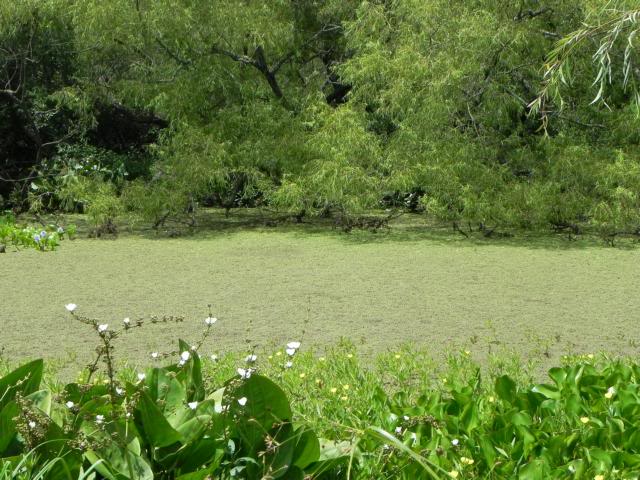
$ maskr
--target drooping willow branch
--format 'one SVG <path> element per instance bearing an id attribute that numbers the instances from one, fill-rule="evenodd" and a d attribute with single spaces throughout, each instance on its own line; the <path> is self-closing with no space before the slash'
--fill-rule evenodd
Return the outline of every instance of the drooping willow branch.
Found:
<path id="1" fill-rule="evenodd" d="M 593 85 L 599 87 L 597 93 L 591 104 L 604 101 L 604 96 L 607 85 L 612 85 L 612 79 L 614 50 L 620 41 L 625 41 L 625 45 L 622 66 L 623 77 L 622 86 L 625 90 L 632 89 L 635 104 L 640 108 L 640 93 L 633 70 L 633 54 L 636 47 L 634 41 L 640 27 L 640 9 L 620 11 L 603 11 L 601 15 L 606 15 L 608 19 L 594 26 L 588 25 L 568 35 L 557 42 L 555 47 L 549 54 L 545 63 L 545 70 L 542 86 L 537 97 L 528 105 L 531 115 L 540 115 L 542 122 L 542 128 L 547 129 L 549 110 L 546 103 L 553 101 L 561 111 L 563 107 L 562 85 L 569 85 L 570 81 L 568 68 L 578 49 L 588 40 L 595 40 L 598 44 L 598 48 L 592 56 L 593 62 L 597 65 L 598 69 Z"/>

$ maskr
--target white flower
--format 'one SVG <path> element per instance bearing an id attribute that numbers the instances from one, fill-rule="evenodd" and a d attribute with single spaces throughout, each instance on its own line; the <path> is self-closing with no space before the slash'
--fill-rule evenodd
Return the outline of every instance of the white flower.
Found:
<path id="1" fill-rule="evenodd" d="M 98 332 L 103 332 L 107 331 L 108 327 L 108 324 L 101 324 L 97 326 Z"/>
<path id="2" fill-rule="evenodd" d="M 287 355 L 291 356 L 295 355 L 296 351 L 296 349 L 292 348 L 288 348 L 284 351 L 288 354 Z"/>
<path id="3" fill-rule="evenodd" d="M 104 419 L 104 415 L 96 415 L 96 423 L 99 424 L 103 423 Z"/>
<path id="4" fill-rule="evenodd" d="M 253 363 L 257 360 L 257 356 L 255 354 L 251 354 L 246 357 L 245 358 L 245 362 L 249 363 Z"/>
<path id="5" fill-rule="evenodd" d="M 237 400 L 240 405 L 243 406 L 247 403 L 247 398 L 245 397 L 243 397 Z"/>
<path id="6" fill-rule="evenodd" d="M 182 360 L 181 359 L 178 363 L 178 366 L 182 367 L 183 366 L 184 366 L 186 362 Z"/>
<path id="7" fill-rule="evenodd" d="M 116 394 L 119 395 L 123 395 L 124 391 L 125 390 L 120 387 L 116 387 L 115 390 Z"/>
<path id="8" fill-rule="evenodd" d="M 214 407 L 215 414 L 216 413 L 222 413 L 223 411 L 223 406 L 220 404 L 216 404 Z"/>
<path id="9" fill-rule="evenodd" d="M 73 401 L 67 401 L 65 405 L 66 405 L 66 407 L 70 409 L 74 407 L 75 405 Z"/>
<path id="10" fill-rule="evenodd" d="M 183 351 L 180 356 L 182 361 L 184 362 L 188 361 L 191 355 L 189 351 Z"/>
<path id="11" fill-rule="evenodd" d="M 28 424 L 29 428 L 34 429 L 36 426 L 37 425 L 35 421 L 29 421 Z"/>
<path id="12" fill-rule="evenodd" d="M 216 323 L 217 322 L 217 318 L 213 317 L 207 317 L 204 321 L 205 324 L 209 326 L 210 326 Z"/>
<path id="13" fill-rule="evenodd" d="M 212 354 L 210 357 L 211 360 L 215 362 L 218 361 L 218 356 L 216 354 Z"/>
<path id="14" fill-rule="evenodd" d="M 607 391 L 604 396 L 605 396 L 606 399 L 610 399 L 616 394 L 616 390 L 615 387 L 611 386 L 613 387 L 609 387 Z"/>
<path id="15" fill-rule="evenodd" d="M 58 227 L 57 229 L 57 233 L 59 234 L 63 234 L 64 232 L 64 231 L 63 227 Z"/>
<path id="16" fill-rule="evenodd" d="M 195 410 L 197 407 L 198 405 L 198 401 L 188 402 L 188 406 L 191 410 Z"/>
<path id="17" fill-rule="evenodd" d="M 406 415 L 404 415 L 403 418 L 405 421 L 409 421 L 410 417 Z"/>
<path id="18" fill-rule="evenodd" d="M 197 346 L 193 345 L 192 344 L 191 349 L 192 351 L 196 351 L 197 350 Z"/>
<path id="19" fill-rule="evenodd" d="M 459 440 L 457 439 L 453 439 L 451 442 L 452 445 L 454 446 L 458 446 L 459 444 Z"/>
<path id="20" fill-rule="evenodd" d="M 127 317 L 123 319 L 123 322 L 125 326 L 128 326 L 130 323 L 130 319 L 131 318 Z"/>
<path id="21" fill-rule="evenodd" d="M 299 349 L 301 345 L 301 343 L 297 341 L 294 341 L 287 343 L 287 348 L 294 349 Z"/>
<path id="22" fill-rule="evenodd" d="M 65 305 L 65 308 L 70 312 L 76 311 L 77 305 L 73 303 L 68 303 L 70 304 Z"/>
<path id="23" fill-rule="evenodd" d="M 145 380 L 146 376 L 146 374 L 144 373 L 138 373 L 137 376 L 138 380 L 141 381 Z"/>
<path id="24" fill-rule="evenodd" d="M 251 376 L 252 370 L 250 369 L 237 368 L 237 372 L 241 378 L 246 379 L 250 378 Z"/>
<path id="25" fill-rule="evenodd" d="M 402 432 L 402 427 L 399 426 L 395 428 L 396 435 L 397 434 L 401 434 Z"/>
<path id="26" fill-rule="evenodd" d="M 152 351 L 151 356 L 153 359 L 157 359 L 159 355 L 159 353 L 157 352 L 153 352 Z"/>
<path id="27" fill-rule="evenodd" d="M 287 368 L 287 369 L 292 367 L 293 363 L 291 361 L 287 361 L 285 364 L 285 368 Z"/>
<path id="28" fill-rule="evenodd" d="M 412 444 L 415 444 L 417 441 L 417 434 L 415 432 L 411 432 L 410 437 L 412 441 Z"/>

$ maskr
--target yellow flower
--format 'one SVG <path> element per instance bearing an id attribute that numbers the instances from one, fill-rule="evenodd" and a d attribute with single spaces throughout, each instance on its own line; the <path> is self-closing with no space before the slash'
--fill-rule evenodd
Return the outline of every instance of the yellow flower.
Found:
<path id="1" fill-rule="evenodd" d="M 336 387 L 332 387 L 330 390 L 331 393 L 335 394 L 337 392 L 337 388 Z"/>
<path id="2" fill-rule="evenodd" d="M 469 356 L 471 352 L 469 350 L 465 350 L 464 353 L 464 354 L 468 356 L 468 354 Z"/>
<path id="3" fill-rule="evenodd" d="M 395 359 L 400 359 L 401 357 L 401 355 L 399 354 L 395 354 Z"/>
<path id="4" fill-rule="evenodd" d="M 349 390 L 350 386 L 351 385 L 345 384 L 341 387 L 345 390 Z"/>
<path id="5" fill-rule="evenodd" d="M 277 353 L 276 351 L 276 356 L 281 356 L 282 354 L 281 350 L 280 352 L 279 350 Z"/>
<path id="6" fill-rule="evenodd" d="M 325 357 L 320 357 L 319 360 L 320 362 L 324 362 L 326 360 Z"/>
<path id="7" fill-rule="evenodd" d="M 351 359 L 352 357 L 353 359 L 353 354 L 349 353 L 348 355 L 347 353 L 347 358 Z"/>
<path id="8" fill-rule="evenodd" d="M 347 396 L 342 396 L 341 399 L 343 401 L 347 401 L 349 397 Z"/>
<path id="9" fill-rule="evenodd" d="M 442 381 L 442 383 L 446 384 L 447 382 L 447 378 L 443 378 Z"/>
<path id="10" fill-rule="evenodd" d="M 456 470 L 453 470 L 449 472 L 449 476 L 452 478 L 458 478 L 459 474 L 460 473 Z"/>
<path id="11" fill-rule="evenodd" d="M 585 424 L 589 423 L 590 420 L 589 417 L 581 417 L 580 419 L 581 423 Z"/>
<path id="12" fill-rule="evenodd" d="M 270 355 L 268 357 L 269 360 L 273 359 L 273 357 L 274 356 Z"/>
<path id="13" fill-rule="evenodd" d="M 315 381 L 316 384 L 319 384 L 323 381 L 319 378 L 316 378 Z"/>
<path id="14" fill-rule="evenodd" d="M 488 400 L 490 403 L 494 403 L 495 402 L 495 398 L 492 396 L 491 395 L 488 399 Z"/>
<path id="15" fill-rule="evenodd" d="M 306 374 L 304 373 L 300 373 L 299 376 L 301 379 L 304 378 L 305 378 Z"/>
<path id="16" fill-rule="evenodd" d="M 586 356 L 590 359 L 593 359 L 594 357 L 594 355 L 593 354 L 589 354 Z"/>
<path id="17" fill-rule="evenodd" d="M 474 460 L 470 458 L 465 457 L 461 457 L 460 462 L 464 465 L 472 465 L 474 464 Z"/>
<path id="18" fill-rule="evenodd" d="M 594 480 L 603 480 L 605 479 L 604 475 L 600 474 L 599 474 L 594 477 Z"/>

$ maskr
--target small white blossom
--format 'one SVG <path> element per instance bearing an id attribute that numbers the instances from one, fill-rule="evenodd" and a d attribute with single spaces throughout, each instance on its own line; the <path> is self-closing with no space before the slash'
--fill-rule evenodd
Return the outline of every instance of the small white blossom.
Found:
<path id="1" fill-rule="evenodd" d="M 257 355 L 253 354 L 251 354 L 246 357 L 245 358 L 245 362 L 250 363 L 254 363 L 257 359 Z"/>
<path id="2" fill-rule="evenodd" d="M 212 354 L 210 357 L 211 360 L 215 362 L 218 361 L 218 356 L 216 354 Z"/>
<path id="3" fill-rule="evenodd" d="M 123 396 L 124 390 L 124 389 L 120 387 L 116 387 L 115 390 L 116 394 L 121 396 L 122 394 Z"/>
<path id="4" fill-rule="evenodd" d="M 64 232 L 64 231 L 63 227 L 58 227 L 57 229 L 57 233 L 59 234 L 63 234 Z"/>
<path id="5" fill-rule="evenodd" d="M 188 402 L 188 406 L 191 410 L 195 410 L 197 407 L 198 405 L 198 401 Z"/>
<path id="6" fill-rule="evenodd" d="M 66 405 L 66 407 L 70 409 L 74 407 L 75 405 L 73 401 L 67 401 L 65 405 Z"/>
<path id="7" fill-rule="evenodd" d="M 98 332 L 102 332 L 100 333 L 107 331 L 108 327 L 108 324 L 101 324 L 97 326 Z"/>
<path id="8" fill-rule="evenodd" d="M 410 417 L 406 415 L 404 415 L 403 418 L 405 421 L 409 421 Z"/>
<path id="9" fill-rule="evenodd" d="M 65 308 L 70 312 L 76 311 L 77 305 L 73 303 L 68 303 L 70 304 L 65 305 Z"/>
<path id="10" fill-rule="evenodd" d="M 205 324 L 209 326 L 210 326 L 216 323 L 217 322 L 217 318 L 213 317 L 207 317 L 204 321 Z"/>
<path id="11" fill-rule="evenodd" d="M 293 363 L 291 361 L 287 361 L 285 364 L 285 368 L 287 368 L 287 369 L 292 367 Z"/>
<path id="12" fill-rule="evenodd" d="M 459 440 L 457 439 L 453 439 L 451 442 L 452 445 L 454 446 L 458 446 L 459 444 Z"/>
<path id="13" fill-rule="evenodd" d="M 99 415 L 101 414 L 97 415 L 96 416 L 96 423 L 99 424 L 100 424 L 104 422 L 104 415 Z"/>
<path id="14" fill-rule="evenodd" d="M 301 344 L 301 343 L 297 341 L 294 341 L 287 343 L 287 348 L 296 350 L 300 348 Z"/>
<path id="15" fill-rule="evenodd" d="M 153 359 L 157 359 L 159 355 L 159 353 L 157 352 L 153 352 L 152 351 L 151 356 Z"/>
<path id="16" fill-rule="evenodd" d="M 191 347 L 192 352 L 193 351 L 197 351 L 197 346 L 193 345 Z"/>
<path id="17" fill-rule="evenodd" d="M 247 397 L 243 397 L 237 400 L 240 405 L 243 406 L 247 403 Z"/>
<path id="18" fill-rule="evenodd" d="M 253 370 L 249 369 L 238 368 L 237 371 L 237 372 L 241 378 L 246 379 L 250 378 Z"/>
<path id="19" fill-rule="evenodd" d="M 606 397 L 604 398 L 610 399 L 616 394 L 616 390 L 615 387 L 611 386 L 613 387 L 609 387 L 607 391 L 604 396 Z"/>
<path id="20" fill-rule="evenodd" d="M 216 404 L 214 407 L 215 414 L 216 413 L 222 413 L 223 411 L 223 406 L 220 404 Z"/>
<path id="21" fill-rule="evenodd" d="M 183 351 L 180 356 L 182 361 L 184 362 L 188 361 L 191 355 L 189 351 Z"/>
<path id="22" fill-rule="evenodd" d="M 130 319 L 131 318 L 127 317 L 123 319 L 123 322 L 125 326 L 129 326 L 130 324 Z"/>
<path id="23" fill-rule="evenodd" d="M 29 428 L 34 429 L 36 426 L 37 425 L 35 421 L 29 421 L 28 424 Z"/>
<path id="24" fill-rule="evenodd" d="M 287 355 L 291 356 L 295 355 L 296 351 L 297 350 L 292 348 L 288 348 L 284 351 L 288 354 Z"/>
<path id="25" fill-rule="evenodd" d="M 399 426 L 395 428 L 396 435 L 397 434 L 401 434 L 402 432 L 402 427 Z"/>
<path id="26" fill-rule="evenodd" d="M 146 376 L 146 374 L 144 373 L 138 373 L 137 376 L 138 380 L 141 381 L 145 380 Z"/>

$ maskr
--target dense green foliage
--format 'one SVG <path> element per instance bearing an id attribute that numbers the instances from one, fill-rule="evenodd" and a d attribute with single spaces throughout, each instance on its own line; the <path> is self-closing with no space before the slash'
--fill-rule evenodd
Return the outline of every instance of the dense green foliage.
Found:
<path id="1" fill-rule="evenodd" d="M 554 0 L 478 1 L 415 0 L 234 2 L 121 0 L 112 1 L 29 0 L 0 6 L 0 72 L 7 87 L 0 96 L 0 116 L 9 140 L 0 143 L 0 177 L 13 179 L 0 192 L 11 205 L 88 211 L 97 225 L 109 224 L 118 216 L 128 212 L 158 225 L 170 219 L 185 221 L 198 205 L 263 206 L 297 215 L 349 215 L 375 208 L 410 208 L 466 229 L 468 223 L 488 234 L 499 228 L 594 230 L 608 238 L 637 233 L 640 222 L 637 93 L 637 45 L 633 42 L 639 18 L 633 0 L 607 2 Z M 602 42 L 594 58 L 587 37 Z"/>
<path id="2" fill-rule="evenodd" d="M 49 250 L 53 250 L 60 244 L 60 240 L 66 237 L 71 239 L 75 234 L 76 229 L 75 225 L 69 225 L 66 230 L 62 227 L 57 225 L 51 224 L 44 227 L 22 226 L 16 224 L 15 219 L 11 214 L 0 215 L 0 247 L 1 253 L 5 253 L 8 244 L 16 248 L 34 248 L 42 251 Z"/>
<path id="3" fill-rule="evenodd" d="M 485 378 L 467 352 L 450 356 L 446 365 L 437 367 L 412 350 L 380 357 L 378 372 L 362 366 L 346 344 L 325 358 L 279 350 L 265 361 L 249 356 L 236 374 L 239 357 L 203 359 L 183 341 L 178 350 L 158 357 L 176 356 L 181 361 L 166 367 L 149 368 L 144 375 L 131 370 L 110 373 L 108 361 L 104 375 L 93 375 L 91 368 L 76 382 L 64 385 L 51 379 L 42 386 L 43 362 L 37 359 L 10 372 L 0 380 L 0 479 L 61 478 L 153 479 L 256 478 L 505 478 L 535 479 L 558 478 L 634 478 L 640 468 L 638 400 L 639 365 L 585 355 L 549 371 L 550 384 L 531 383 L 521 368 L 512 369 L 504 357 L 495 357 Z M 115 331 L 93 324 L 107 352 Z M 314 430 L 335 440 L 318 440 Z M 263 375 L 277 377 L 282 389 Z M 216 383 L 229 375 L 234 376 L 223 384 Z M 290 407 L 285 391 L 295 399 Z M 501 374 L 510 369 L 519 376 Z"/>

